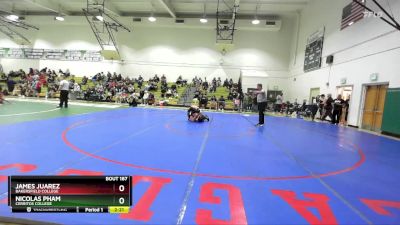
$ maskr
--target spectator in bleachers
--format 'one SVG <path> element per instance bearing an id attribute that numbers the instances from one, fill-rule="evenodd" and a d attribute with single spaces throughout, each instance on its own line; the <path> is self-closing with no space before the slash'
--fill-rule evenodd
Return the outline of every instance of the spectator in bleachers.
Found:
<path id="1" fill-rule="evenodd" d="M 219 78 L 218 76 L 217 83 L 217 87 L 220 87 L 222 83 L 221 80 L 220 76 Z"/>
<path id="2" fill-rule="evenodd" d="M 154 105 L 155 103 L 155 97 L 153 93 L 149 92 L 148 95 L 147 104 L 150 105 Z"/>
<path id="3" fill-rule="evenodd" d="M 211 93 L 214 92 L 216 92 L 217 88 L 217 85 L 214 83 L 213 82 L 209 90 Z"/>
<path id="4" fill-rule="evenodd" d="M 54 98 L 58 88 L 56 85 L 57 84 L 49 84 L 48 86 L 47 93 L 47 97 L 50 98 Z"/>
<path id="5" fill-rule="evenodd" d="M 77 83 L 73 75 L 69 74 L 72 77 L 69 89 L 73 93 L 81 91 L 85 100 L 112 101 L 118 97 L 120 102 L 128 102 L 131 95 L 135 93 L 135 89 L 134 85 L 138 85 L 137 98 L 145 96 L 140 94 L 143 90 L 143 85 L 146 84 L 147 96 L 147 105 L 150 95 L 150 99 L 156 96 L 149 92 L 156 91 L 160 86 L 162 95 L 167 98 L 178 97 L 178 90 L 177 85 L 186 85 L 186 80 L 179 76 L 176 83 L 168 87 L 167 79 L 164 73 L 160 79 L 157 74 L 146 83 L 141 75 L 137 79 L 128 77 L 124 77 L 120 74 L 108 72 L 99 72 L 92 77 L 93 83 L 85 75 L 82 79 L 80 83 Z M 20 94 L 24 96 L 39 96 L 43 86 L 47 87 L 47 92 L 46 97 L 55 97 L 59 86 L 60 78 L 55 71 L 47 67 L 40 70 L 31 67 L 27 75 L 23 70 L 15 71 L 11 71 L 7 77 L 9 82 L 14 82 L 14 90 L 17 86 L 15 94 Z M 221 79 L 212 78 L 212 82 L 208 82 L 206 78 L 201 78 L 197 76 L 193 79 L 194 85 L 197 89 L 196 96 L 205 107 L 209 104 L 204 104 L 207 97 L 207 92 L 215 92 Z M 237 90 L 236 88 L 231 88 L 230 99 L 234 99 Z M 20 77 L 18 86 L 12 77 Z M 64 71 L 60 70 L 60 74 L 67 74 L 69 70 Z M 216 98 L 214 102 L 219 102 Z"/>
<path id="6" fill-rule="evenodd" d="M 197 89 L 194 94 L 194 97 L 192 98 L 195 98 L 199 99 L 200 95 L 200 91 Z"/>
<path id="7" fill-rule="evenodd" d="M 0 85 L 0 104 L 3 104 L 4 102 L 4 96 L 2 87 Z"/>
<path id="8" fill-rule="evenodd" d="M 42 83 L 39 79 L 36 83 L 36 88 L 35 86 L 36 92 L 36 96 L 39 97 L 40 97 L 40 95 L 42 87 Z"/>
<path id="9" fill-rule="evenodd" d="M 138 96 L 136 93 L 133 93 L 129 96 L 128 101 L 129 106 L 136 107 L 138 104 L 138 99 L 139 101 Z"/>
<path id="10" fill-rule="evenodd" d="M 204 107 L 202 108 L 207 108 L 208 99 L 206 94 L 202 95 L 204 94 L 200 95 L 199 102 L 199 106 L 200 108 Z"/>
<path id="11" fill-rule="evenodd" d="M 81 88 L 80 84 L 76 83 L 74 83 L 73 90 L 74 93 L 80 94 L 81 90 Z"/>
<path id="12" fill-rule="evenodd" d="M 208 81 L 207 83 L 206 77 L 202 84 L 203 89 L 207 90 L 209 86 Z"/>
<path id="13" fill-rule="evenodd" d="M 224 110 L 225 108 L 225 98 L 223 96 L 220 96 L 219 100 L 218 98 L 218 109 L 220 110 Z"/>
<path id="14" fill-rule="evenodd" d="M 8 77 L 7 80 L 7 84 L 8 92 L 11 93 L 14 91 L 15 86 L 16 82 L 12 79 L 14 78 Z"/>
<path id="15" fill-rule="evenodd" d="M 82 79 L 81 83 L 82 85 L 86 85 L 88 81 L 88 79 L 85 75 Z"/>
<path id="16" fill-rule="evenodd" d="M 181 74 L 177 79 L 176 84 L 178 85 L 182 85 L 183 81 Z"/>
<path id="17" fill-rule="evenodd" d="M 169 96 L 166 96 L 167 91 L 169 91 L 167 87 L 165 85 L 161 85 L 161 97 L 164 98 Z"/>
<path id="18" fill-rule="evenodd" d="M 229 82 L 227 78 L 226 78 L 223 84 L 223 87 L 229 88 Z"/>
<path id="19" fill-rule="evenodd" d="M 149 94 L 147 90 L 145 91 L 144 92 L 142 99 L 142 104 L 148 105 L 146 104 L 148 104 Z"/>
<path id="20" fill-rule="evenodd" d="M 215 95 L 211 96 L 211 97 L 209 101 L 210 101 L 210 109 L 212 108 L 216 110 L 218 109 L 218 104 L 217 99 Z"/>

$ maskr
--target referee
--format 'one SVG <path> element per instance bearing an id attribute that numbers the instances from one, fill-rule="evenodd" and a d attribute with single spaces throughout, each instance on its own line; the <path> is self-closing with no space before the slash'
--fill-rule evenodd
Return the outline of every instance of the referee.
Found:
<path id="1" fill-rule="evenodd" d="M 257 100 L 257 104 L 259 113 L 259 123 L 255 126 L 263 126 L 264 124 L 264 112 L 266 108 L 267 103 L 267 99 L 265 91 L 262 87 L 262 84 L 257 84 L 257 90 L 253 91 L 253 95 L 256 95 Z"/>
<path id="2" fill-rule="evenodd" d="M 60 103 L 58 107 L 58 108 L 62 108 L 65 103 L 65 108 L 68 108 L 68 101 L 69 87 L 69 83 L 66 79 L 64 75 L 62 78 L 62 80 L 59 85 L 60 95 Z"/>

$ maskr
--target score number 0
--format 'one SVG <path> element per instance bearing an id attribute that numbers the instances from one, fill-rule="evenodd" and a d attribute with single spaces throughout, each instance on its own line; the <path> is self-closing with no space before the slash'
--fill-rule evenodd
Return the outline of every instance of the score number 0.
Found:
<path id="1" fill-rule="evenodd" d="M 119 201 L 119 204 L 123 205 L 125 202 L 125 198 L 124 197 L 120 197 L 118 201 Z M 124 192 L 125 190 L 125 186 L 123 185 L 119 185 L 118 191 L 119 189 L 120 192 Z"/>

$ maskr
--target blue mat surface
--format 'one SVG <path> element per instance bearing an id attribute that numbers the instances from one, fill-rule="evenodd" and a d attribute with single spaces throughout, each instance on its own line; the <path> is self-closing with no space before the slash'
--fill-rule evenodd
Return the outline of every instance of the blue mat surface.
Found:
<path id="1" fill-rule="evenodd" d="M 212 121 L 200 124 L 187 122 L 185 110 L 130 108 L 0 126 L 0 216 L 23 218 L 66 224 L 400 224 L 400 142 L 347 128 L 289 118 L 267 117 L 265 127 L 255 128 L 258 117 L 234 114 L 208 113 Z M 7 191 L 6 175 L 34 175 L 79 174 L 132 175 L 135 181 L 133 185 L 133 206 L 130 214 L 119 215 L 101 214 L 12 214 L 6 203 Z"/>

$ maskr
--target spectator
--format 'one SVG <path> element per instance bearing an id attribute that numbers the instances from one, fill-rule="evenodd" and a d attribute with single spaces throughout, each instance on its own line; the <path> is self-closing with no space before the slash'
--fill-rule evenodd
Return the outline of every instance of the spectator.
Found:
<path id="1" fill-rule="evenodd" d="M 155 98 L 154 94 L 150 92 L 148 95 L 148 100 L 147 101 L 149 105 L 154 105 L 155 103 Z"/>
<path id="2" fill-rule="evenodd" d="M 340 117 L 342 113 L 342 109 L 345 102 L 344 101 L 342 98 L 343 97 L 339 94 L 335 100 L 333 102 L 333 112 L 332 114 L 333 118 L 331 122 L 333 124 L 339 124 L 340 120 Z"/>
<path id="3" fill-rule="evenodd" d="M 1 85 L 0 88 L 0 104 L 3 104 L 5 100 L 4 97 L 3 91 Z"/>
<path id="4" fill-rule="evenodd" d="M 240 100 L 238 95 L 235 99 L 234 97 L 234 110 L 239 111 L 240 109 Z"/>
<path id="5" fill-rule="evenodd" d="M 204 107 L 202 108 L 207 108 L 207 106 L 208 100 L 207 95 L 201 95 L 200 98 L 200 102 L 199 106 L 200 108 Z"/>
<path id="6" fill-rule="evenodd" d="M 350 96 L 348 96 L 344 103 L 345 114 L 344 121 L 345 125 L 347 122 L 348 115 L 349 111 L 349 108 Z"/>
<path id="7" fill-rule="evenodd" d="M 144 94 L 142 100 L 142 104 L 148 105 L 146 104 L 148 104 L 149 94 L 147 90 L 143 92 L 145 93 Z"/>
<path id="8" fill-rule="evenodd" d="M 276 98 L 275 107 L 274 112 L 281 112 L 282 105 L 283 101 L 283 96 L 282 98 L 283 93 L 282 95 L 278 94 Z"/>
<path id="9" fill-rule="evenodd" d="M 10 77 L 8 77 L 7 80 L 7 84 L 8 92 L 11 93 L 14 91 L 15 86 L 16 82 Z"/>
<path id="10" fill-rule="evenodd" d="M 218 109 L 220 110 L 224 110 L 225 108 L 225 98 L 223 96 L 220 96 L 219 100 L 218 98 Z"/>
<path id="11" fill-rule="evenodd" d="M 262 88 L 262 84 L 257 84 L 257 90 L 252 93 L 256 95 L 256 96 L 259 114 L 259 123 L 255 126 L 263 126 L 264 124 L 264 112 L 266 107 L 267 101 L 266 93 L 264 89 Z"/>
<path id="12" fill-rule="evenodd" d="M 332 123 L 334 121 L 332 113 L 332 106 L 333 100 L 330 93 L 329 95 L 328 93 L 327 98 L 324 105 L 324 115 L 322 116 L 322 120 L 325 120 L 327 116 L 329 116 L 331 120 Z"/>
<path id="13" fill-rule="evenodd" d="M 77 83 L 74 83 L 73 89 L 73 93 L 74 91 L 75 93 L 80 94 L 81 90 L 81 86 Z"/>
<path id="14" fill-rule="evenodd" d="M 210 108 L 214 108 L 216 111 L 218 108 L 217 99 L 215 95 L 213 95 L 210 99 Z"/>
<path id="15" fill-rule="evenodd" d="M 169 98 L 173 96 L 173 92 L 172 89 L 168 89 L 166 93 L 166 97 Z"/>
<path id="16" fill-rule="evenodd" d="M 223 87 L 229 88 L 229 82 L 227 78 L 226 78 L 223 84 Z"/>
<path id="17" fill-rule="evenodd" d="M 36 83 L 36 85 L 35 90 L 36 88 L 36 93 L 37 97 L 40 97 L 42 85 L 42 83 L 39 79 Z"/>
<path id="18" fill-rule="evenodd" d="M 317 103 L 318 103 L 320 118 L 322 121 L 322 117 L 324 113 L 324 106 L 326 99 L 325 100 L 325 96 L 323 93 L 318 99 Z"/>
<path id="19" fill-rule="evenodd" d="M 246 94 L 245 101 L 245 107 L 246 111 L 252 111 L 253 105 L 253 99 L 251 95 L 252 94 Z"/>
<path id="20" fill-rule="evenodd" d="M 88 81 L 88 79 L 85 75 L 82 79 L 82 85 L 86 85 Z"/>

